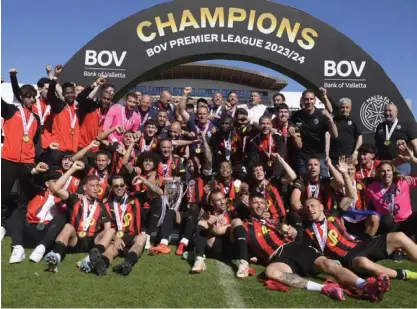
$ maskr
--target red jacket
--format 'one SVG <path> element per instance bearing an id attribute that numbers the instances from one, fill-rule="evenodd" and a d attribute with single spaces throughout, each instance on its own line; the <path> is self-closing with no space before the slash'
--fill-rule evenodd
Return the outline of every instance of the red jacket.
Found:
<path id="1" fill-rule="evenodd" d="M 9 104 L 2 100 L 1 105 L 1 115 L 4 119 L 4 123 L 3 128 L 5 135 L 2 151 L 2 159 L 3 159 L 18 163 L 24 163 L 28 164 L 35 163 L 35 157 L 38 157 L 42 153 L 41 140 L 40 121 L 38 116 L 26 108 L 23 108 L 26 118 L 29 123 L 31 113 L 34 117 L 34 119 L 28 131 L 29 140 L 26 142 L 23 140 L 24 136 L 24 130 L 21 115 L 19 110 L 14 104 Z"/>

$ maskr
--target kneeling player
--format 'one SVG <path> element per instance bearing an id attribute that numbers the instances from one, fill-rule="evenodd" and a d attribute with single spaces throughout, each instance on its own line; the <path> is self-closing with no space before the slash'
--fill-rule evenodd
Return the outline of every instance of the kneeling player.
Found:
<path id="1" fill-rule="evenodd" d="M 328 274 L 334 277 L 339 283 L 348 288 L 357 288 L 366 293 L 373 302 L 380 301 L 390 285 L 390 281 L 387 275 L 383 274 L 375 278 L 370 278 L 366 281 L 357 276 L 349 270 L 324 257 L 319 251 L 312 247 L 301 243 L 297 243 L 293 242 L 297 232 L 292 226 L 286 231 L 273 220 L 262 218 L 266 208 L 266 201 L 262 194 L 255 193 L 250 196 L 249 207 L 251 217 L 244 223 L 237 218 L 231 225 L 244 225 L 247 233 L 248 244 L 253 251 L 262 260 L 268 265 L 265 272 L 267 278 L 280 282 L 288 286 L 302 288 L 313 291 L 318 291 L 324 294 L 339 300 L 344 300 L 343 290 L 339 287 L 332 285 L 325 285 L 319 284 L 301 277 L 320 272 Z"/>
<path id="2" fill-rule="evenodd" d="M 242 279 L 247 277 L 249 273 L 247 242 L 244 228 L 241 226 L 232 229 L 231 222 L 235 216 L 233 206 L 228 205 L 228 200 L 221 190 L 215 189 L 210 195 L 210 204 L 214 210 L 208 213 L 207 219 L 200 220 L 197 227 L 195 248 L 196 252 L 196 259 L 191 271 L 193 273 L 199 273 L 205 270 L 206 266 L 204 260 L 204 252 L 210 257 L 218 259 L 222 258 L 235 259 L 234 245 L 231 241 L 233 234 L 233 238 L 238 247 L 238 269 L 235 277 Z"/>
<path id="3" fill-rule="evenodd" d="M 395 270 L 375 263 L 374 262 L 388 258 L 396 249 L 402 249 L 412 261 L 417 262 L 417 246 L 411 239 L 401 232 L 396 232 L 380 235 L 362 240 L 356 240 L 351 236 L 338 218 L 330 216 L 326 217 L 323 211 L 323 205 L 316 198 L 311 198 L 305 201 L 304 205 L 308 210 L 309 216 L 312 222 L 312 226 L 305 230 L 315 247 L 323 252 L 325 256 L 334 259 L 340 260 L 343 266 L 360 273 L 369 273 L 376 276 L 385 273 L 391 278 L 402 279 L 400 280 L 417 279 L 417 273 L 406 270 L 399 269 Z"/>
<path id="4" fill-rule="evenodd" d="M 128 194 L 125 182 L 122 176 L 116 175 L 111 178 L 109 185 L 111 185 L 111 195 L 109 201 L 104 205 L 110 218 L 112 226 L 117 230 L 114 241 L 106 250 L 102 255 L 96 250 L 90 251 L 90 260 L 99 276 L 106 274 L 109 266 L 113 259 L 121 253 L 125 254 L 125 261 L 113 268 L 114 272 L 124 275 L 128 275 L 142 254 L 146 243 L 146 235 L 141 233 L 141 206 L 138 200 Z"/>
<path id="5" fill-rule="evenodd" d="M 97 201 L 99 186 L 99 180 L 97 176 L 90 175 L 85 178 L 83 187 L 85 195 L 80 199 L 77 195 L 68 193 L 63 187 L 70 176 L 75 172 L 84 169 L 84 165 L 81 161 L 76 161 L 69 170 L 63 174 L 53 186 L 56 196 L 60 197 L 66 204 L 70 211 L 70 223 L 66 224 L 56 239 L 53 250 L 45 256 L 49 272 L 58 272 L 57 267 L 66 251 L 71 252 L 88 252 L 94 248 L 102 252 L 108 247 L 115 232 L 111 227 L 109 218 L 102 204 Z M 104 229 L 99 233 L 103 225 Z"/>

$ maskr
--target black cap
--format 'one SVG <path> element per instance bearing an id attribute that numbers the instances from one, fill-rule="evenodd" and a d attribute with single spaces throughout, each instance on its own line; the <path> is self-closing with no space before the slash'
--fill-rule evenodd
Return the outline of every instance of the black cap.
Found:
<path id="1" fill-rule="evenodd" d="M 358 152 L 365 153 L 369 153 L 374 154 L 376 153 L 376 149 L 374 145 L 370 143 L 365 143 L 363 144 L 362 144 L 358 150 Z"/>

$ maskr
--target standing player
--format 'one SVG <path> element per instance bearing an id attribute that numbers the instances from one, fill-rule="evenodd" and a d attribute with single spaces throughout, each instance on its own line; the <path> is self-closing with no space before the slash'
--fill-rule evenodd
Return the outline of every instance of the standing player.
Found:
<path id="1" fill-rule="evenodd" d="M 6 232 L 4 226 L 9 206 L 8 203 L 11 191 L 16 180 L 19 180 L 20 190 L 20 205 L 27 203 L 26 193 L 30 191 L 31 185 L 27 178 L 30 171 L 34 166 L 35 158 L 39 157 L 42 151 L 41 142 L 40 118 L 32 112 L 32 107 L 35 102 L 36 92 L 35 88 L 30 85 L 23 85 L 20 89 L 20 99 L 22 104 L 16 105 L 6 103 L 2 98 L 1 105 L 1 116 L 4 120 L 3 131 L 5 135 L 1 157 L 1 173 L 2 179 L 1 190 L 2 205 L 1 238 L 3 238 Z M 16 71 L 12 68 L 11 75 Z"/>

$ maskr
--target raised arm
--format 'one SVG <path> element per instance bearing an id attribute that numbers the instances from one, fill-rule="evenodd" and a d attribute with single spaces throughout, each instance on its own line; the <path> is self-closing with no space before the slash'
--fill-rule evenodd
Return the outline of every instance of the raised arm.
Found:
<path id="1" fill-rule="evenodd" d="M 333 108 L 331 103 L 327 96 L 327 89 L 326 89 L 323 87 L 319 88 L 319 90 L 322 98 L 322 102 L 323 102 L 326 109 L 330 114 L 333 114 Z"/>
<path id="2" fill-rule="evenodd" d="M 21 96 L 21 92 L 20 87 L 18 83 L 17 76 L 17 70 L 14 68 L 13 68 L 9 70 L 10 75 L 10 79 L 12 87 L 12 90 L 14 95 L 19 102 L 22 103 L 20 96 Z"/>
<path id="3" fill-rule="evenodd" d="M 132 152 L 136 143 L 139 139 L 134 138 L 134 142 L 131 144 L 129 146 L 126 150 L 126 151 L 123 157 L 122 162 L 123 165 L 130 174 L 132 174 L 134 170 L 133 166 L 130 163 L 129 165 L 129 160 Z"/>
<path id="4" fill-rule="evenodd" d="M 290 200 L 291 206 L 294 211 L 297 211 L 301 209 L 302 207 L 301 197 L 302 195 L 302 190 L 304 190 L 304 185 L 302 181 L 302 179 L 297 179 L 295 183 L 294 184 L 294 188 L 292 192 Z"/>
<path id="5" fill-rule="evenodd" d="M 302 141 L 302 139 L 299 132 L 298 128 L 294 127 L 295 126 L 290 126 L 288 129 L 288 134 L 292 137 L 293 143 L 297 149 L 301 149 L 303 144 Z"/>
<path id="6" fill-rule="evenodd" d="M 348 210 L 352 203 L 355 197 L 355 192 L 356 188 L 354 187 L 350 176 L 349 177 L 348 169 L 348 165 L 345 163 L 341 163 L 338 165 L 338 169 L 343 178 L 344 182 L 345 194 L 344 196 L 339 203 L 339 207 L 344 211 Z"/>
<path id="7" fill-rule="evenodd" d="M 69 170 L 64 173 L 55 183 L 52 187 L 52 192 L 57 196 L 64 200 L 66 200 L 69 198 L 69 194 L 67 190 L 63 188 L 69 177 L 73 175 L 76 171 L 80 171 L 84 169 L 84 163 L 80 161 L 75 161 Z"/>
<path id="8" fill-rule="evenodd" d="M 278 161 L 282 166 L 287 176 L 286 182 L 293 182 L 297 179 L 297 175 L 293 169 L 291 167 L 285 160 L 285 159 L 278 154 Z"/>
<path id="9" fill-rule="evenodd" d="M 205 160 L 203 167 L 203 172 L 206 171 L 212 171 L 212 166 L 213 158 L 212 151 L 207 141 L 206 136 L 205 134 L 203 137 L 202 135 L 202 139 L 204 150 L 204 156 Z M 205 175 L 208 176 L 210 175 Z"/>
<path id="10" fill-rule="evenodd" d="M 143 183 L 146 187 L 154 193 L 160 196 L 164 195 L 163 194 L 163 190 L 158 186 L 145 178 L 141 175 L 138 175 L 133 179 L 132 184 L 135 185 Z"/>
<path id="11" fill-rule="evenodd" d="M 335 167 L 334 167 L 330 158 L 326 158 L 326 163 L 329 169 L 330 173 L 330 174 L 333 178 L 332 180 L 334 183 L 337 189 L 344 186 L 344 181 L 341 173 L 339 173 L 338 169 Z M 339 158 L 339 166 L 343 165 L 343 169 L 346 164 L 346 160 L 344 156 L 343 156 Z"/>
<path id="12" fill-rule="evenodd" d="M 329 134 L 330 132 L 331 137 L 336 138 L 338 137 L 338 131 L 336 125 L 333 120 L 332 116 L 330 114 L 327 110 L 323 110 L 322 113 L 328 124 L 329 130 Z"/>
<path id="13" fill-rule="evenodd" d="M 184 97 L 180 99 L 178 107 L 179 108 L 179 112 L 185 123 L 186 123 L 189 121 L 190 117 L 189 113 L 186 110 L 186 103 L 188 100 L 188 98 L 192 91 L 192 88 L 190 87 L 185 87 L 184 90 Z"/>
<path id="14" fill-rule="evenodd" d="M 100 142 L 93 140 L 89 145 L 83 148 L 72 156 L 71 160 L 74 161 L 81 160 L 91 149 L 96 148 L 100 146 Z"/>

